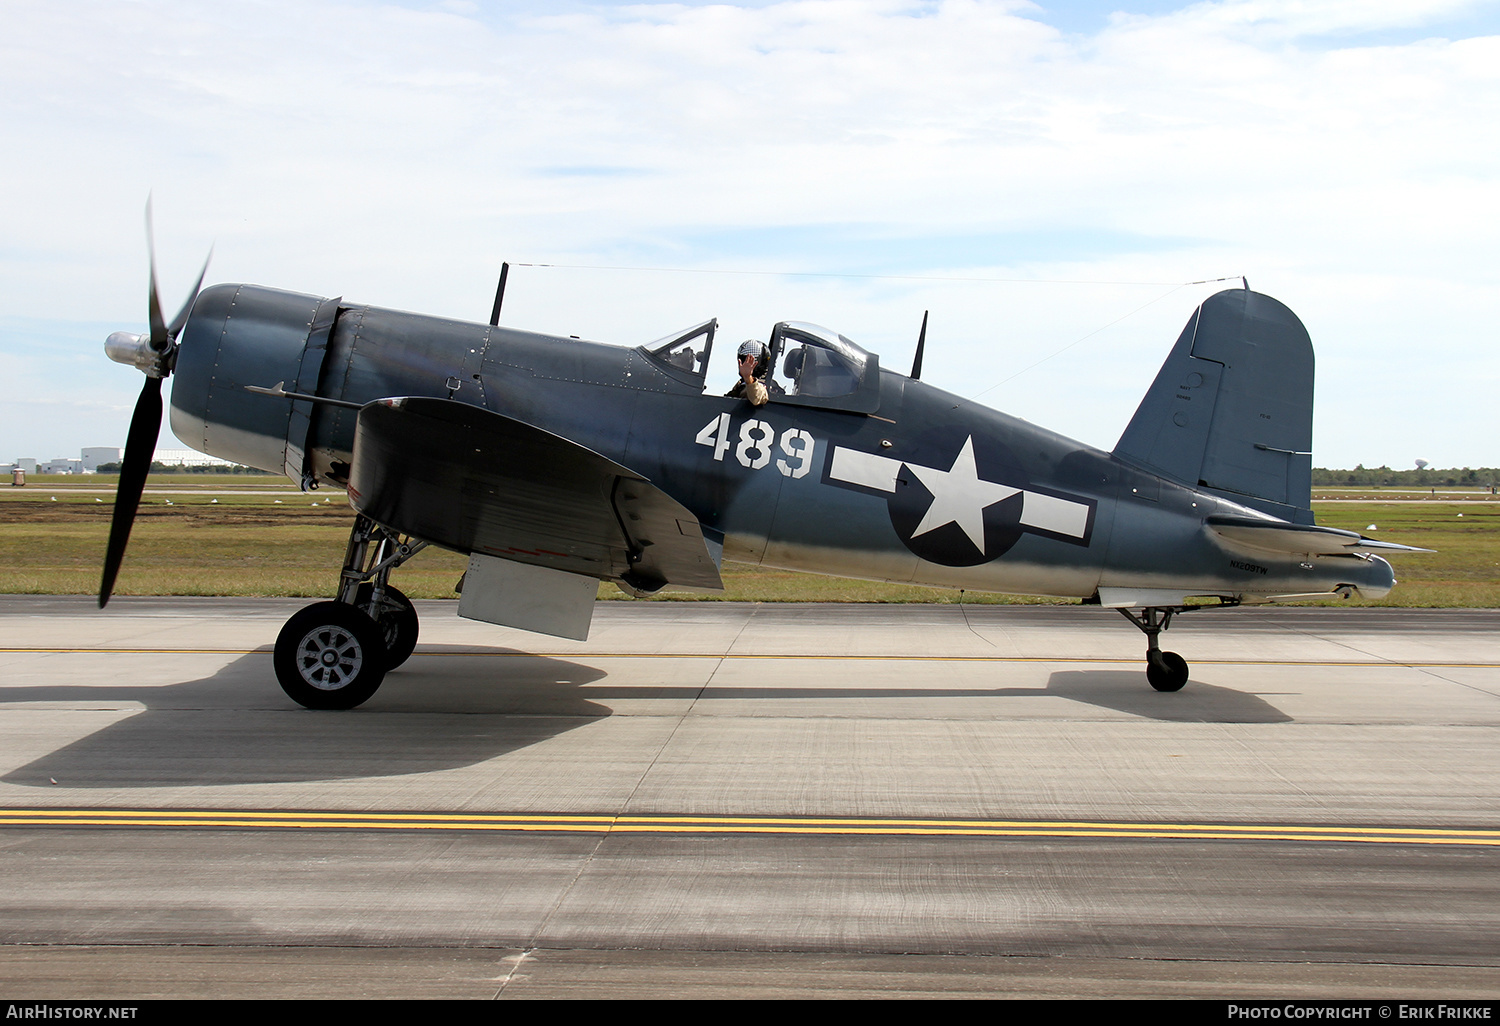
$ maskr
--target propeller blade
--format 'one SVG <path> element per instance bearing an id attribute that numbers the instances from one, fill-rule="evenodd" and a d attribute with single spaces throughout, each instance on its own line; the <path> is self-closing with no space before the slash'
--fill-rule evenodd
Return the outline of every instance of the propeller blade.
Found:
<path id="1" fill-rule="evenodd" d="M 168 331 L 160 307 L 154 252 L 154 238 L 152 210 L 152 201 L 149 195 L 146 210 L 146 228 L 148 240 L 148 255 L 150 271 L 150 287 L 148 299 L 150 342 L 152 348 L 159 352 L 164 351 L 168 343 Z"/>
<path id="2" fill-rule="evenodd" d="M 154 453 L 162 417 L 161 378 L 147 378 L 139 397 L 132 417 L 118 483 L 99 595 L 99 608 L 105 607 L 111 595 L 127 544 Z"/>
<path id="3" fill-rule="evenodd" d="M 198 277 L 185 302 L 167 329 L 167 333 L 170 338 L 175 340 L 184 326 L 193 305 L 200 290 L 212 257 L 212 248 L 211 248 Z"/>

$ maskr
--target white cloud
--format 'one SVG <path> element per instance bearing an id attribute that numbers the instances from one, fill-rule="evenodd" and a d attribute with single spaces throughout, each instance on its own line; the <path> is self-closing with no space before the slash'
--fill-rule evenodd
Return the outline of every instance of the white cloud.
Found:
<path id="1" fill-rule="evenodd" d="M 9 3 L 0 11 L 0 181 L 14 201 L 0 209 L 0 310 L 13 315 L 139 325 L 145 276 L 139 212 L 147 190 L 155 189 L 165 304 L 173 308 L 211 240 L 219 245 L 211 280 L 248 280 L 443 314 L 483 318 L 500 259 L 603 264 L 645 250 L 687 266 L 839 270 L 850 227 L 913 240 L 909 264 L 894 246 L 878 250 L 890 272 L 1178 282 L 1240 272 L 1302 313 L 1320 350 L 1318 463 L 1403 462 L 1413 446 L 1439 463 L 1496 463 L 1493 436 L 1479 390 L 1493 387 L 1499 36 L 1444 39 L 1437 29 L 1476 4 L 1222 1 L 1159 15 L 1119 14 L 1094 34 L 1058 31 L 1026 4 L 965 1 L 603 6 L 445 3 L 410 7 L 359 3 Z M 533 270 L 517 274 L 506 309 L 529 326 L 632 342 L 718 312 L 731 335 L 760 334 L 777 318 L 824 320 L 904 364 L 922 307 L 935 311 L 928 378 L 970 392 L 1132 310 L 1164 289 L 731 278 Z M 1212 286 L 1187 288 L 987 396 L 997 406 L 1108 448 L 1191 308 Z M 1026 260 L 992 242 L 1019 232 L 1077 242 Z M 736 250 L 755 228 L 797 228 L 781 251 L 771 241 Z M 922 238 L 976 238 L 936 260 Z M 828 245 L 802 249 L 809 227 L 829 226 Z M 114 367 L 128 406 L 139 381 Z"/>

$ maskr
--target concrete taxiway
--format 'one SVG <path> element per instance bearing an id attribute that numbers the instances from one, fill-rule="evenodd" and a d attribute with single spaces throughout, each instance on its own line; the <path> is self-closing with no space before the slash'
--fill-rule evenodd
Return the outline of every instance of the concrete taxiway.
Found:
<path id="1" fill-rule="evenodd" d="M 0 611 L 0 985 L 25 998 L 140 997 L 168 994 L 406 996 L 930 994 L 1496 997 L 1500 983 L 1500 611 L 1245 609 L 1185 614 L 1162 640 L 1193 666 L 1185 691 L 1158 695 L 1144 682 L 1141 635 L 1113 611 L 1077 607 L 783 606 L 712 603 L 601 603 L 589 643 L 571 643 L 456 619 L 452 603 L 422 603 L 418 653 L 359 711 L 310 713 L 285 699 L 271 675 L 270 642 L 301 600 L 117 599 L 102 613 L 87 599 L 7 596 Z"/>

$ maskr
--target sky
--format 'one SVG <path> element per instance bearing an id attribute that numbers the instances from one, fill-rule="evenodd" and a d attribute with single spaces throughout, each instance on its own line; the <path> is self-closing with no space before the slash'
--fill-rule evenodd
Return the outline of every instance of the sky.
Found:
<path id="1" fill-rule="evenodd" d="M 699 3 L 483 2 L 6 0 L 0 14 L 0 366 L 0 458 L 76 456 L 81 446 L 122 445 L 141 377 L 102 354 L 110 330 L 145 330 L 148 265 L 143 210 L 151 194 L 164 308 L 176 310 L 212 246 L 208 282 L 243 281 L 448 317 L 487 320 L 502 260 L 512 262 L 503 324 L 631 346 L 717 316 L 722 329 L 709 380 L 720 391 L 733 379 L 732 341 L 765 337 L 777 320 L 815 321 L 849 336 L 897 370 L 908 370 L 924 309 L 931 312 L 923 379 L 1103 449 L 1112 448 L 1196 304 L 1241 280 L 1289 305 L 1307 325 L 1318 355 L 1315 466 L 1500 466 L 1500 289 L 1500 0 L 1131 0 L 1071 3 L 974 0 Z"/>

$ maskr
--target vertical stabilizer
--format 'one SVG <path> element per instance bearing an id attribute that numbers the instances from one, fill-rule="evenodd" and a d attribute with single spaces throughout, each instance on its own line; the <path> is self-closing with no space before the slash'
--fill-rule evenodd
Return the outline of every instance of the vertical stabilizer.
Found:
<path id="1" fill-rule="evenodd" d="M 1276 299 L 1244 289 L 1222 291 L 1206 300 L 1194 313 L 1115 448 L 1115 455 L 1179 482 L 1223 494 L 1227 498 L 1295 522 L 1310 523 L 1311 456 L 1314 355 L 1308 333 L 1296 315 Z"/>

